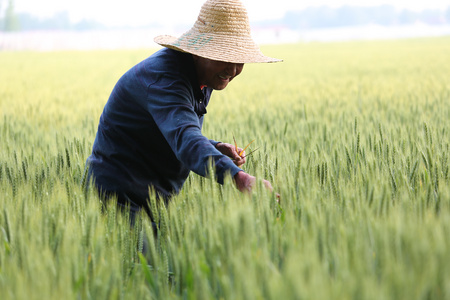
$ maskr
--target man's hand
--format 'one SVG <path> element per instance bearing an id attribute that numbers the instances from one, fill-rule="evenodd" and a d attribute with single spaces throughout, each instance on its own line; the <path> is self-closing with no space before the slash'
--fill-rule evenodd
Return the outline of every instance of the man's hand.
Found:
<path id="1" fill-rule="evenodd" d="M 239 191 L 249 193 L 253 190 L 252 189 L 256 182 L 256 178 L 242 171 L 239 171 L 234 177 L 235 182 L 237 187 Z M 263 180 L 265 187 L 271 191 L 273 190 L 273 189 L 270 182 L 266 180 Z"/>
<path id="2" fill-rule="evenodd" d="M 216 145 L 216 149 L 220 151 L 223 154 L 231 158 L 233 162 L 233 163 L 239 167 L 243 165 L 246 161 L 245 156 L 245 152 L 242 153 L 242 158 L 241 155 L 240 157 L 238 152 L 240 152 L 244 149 L 238 147 L 237 152 L 235 146 L 227 143 L 223 143 L 221 142 Z"/>

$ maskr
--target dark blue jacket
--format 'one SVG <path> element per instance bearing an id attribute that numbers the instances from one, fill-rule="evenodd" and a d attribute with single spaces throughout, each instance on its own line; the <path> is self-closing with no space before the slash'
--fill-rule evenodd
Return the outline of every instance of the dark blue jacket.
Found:
<path id="1" fill-rule="evenodd" d="M 139 206 L 145 206 L 150 185 L 165 198 L 180 191 L 190 171 L 206 177 L 210 159 L 214 162 L 218 182 L 222 183 L 227 171 L 232 177 L 241 170 L 228 157 L 221 154 L 215 147 L 215 142 L 204 137 L 201 132 L 204 116 L 212 91 L 208 86 L 200 90 L 192 55 L 164 48 L 135 66 L 125 73 L 116 84 L 102 113 L 92 153 L 87 160 L 89 168 L 89 176 L 94 178 L 96 185 L 102 192 L 124 194 Z"/>

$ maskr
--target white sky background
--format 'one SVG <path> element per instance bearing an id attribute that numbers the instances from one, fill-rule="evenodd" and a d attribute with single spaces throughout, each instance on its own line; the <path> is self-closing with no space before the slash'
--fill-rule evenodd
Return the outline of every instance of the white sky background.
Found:
<path id="1" fill-rule="evenodd" d="M 197 17 L 202 5 L 206 0 L 15 0 L 15 12 L 26 12 L 42 18 L 51 16 L 58 12 L 68 11 L 72 21 L 76 22 L 85 19 L 95 20 L 108 26 L 137 26 L 152 23 L 158 23 L 168 26 L 179 24 L 193 24 Z M 393 5 L 400 9 L 407 8 L 412 10 L 433 9 L 445 9 L 450 6 L 450 0 L 424 0 L 420 1 L 408 0 L 391 0 L 387 1 L 363 0 L 270 0 L 241 0 L 247 9 L 251 22 L 281 18 L 286 11 L 302 9 L 309 6 L 315 6 L 326 5 L 332 7 L 337 7 L 345 5 L 366 6 L 373 6 L 383 4 Z M 9 0 L 0 0 L 3 10 Z"/>

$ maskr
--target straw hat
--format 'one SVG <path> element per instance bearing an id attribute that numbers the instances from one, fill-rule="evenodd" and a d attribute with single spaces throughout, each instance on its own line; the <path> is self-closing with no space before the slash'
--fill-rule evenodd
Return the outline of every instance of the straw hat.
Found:
<path id="1" fill-rule="evenodd" d="M 277 62 L 281 60 L 264 56 L 251 37 L 249 21 L 246 10 L 240 0 L 209 0 L 203 4 L 198 17 L 193 27 L 188 31 L 178 38 L 166 35 L 157 36 L 154 41 L 162 46 L 214 60 L 235 63 L 248 63 Z"/>

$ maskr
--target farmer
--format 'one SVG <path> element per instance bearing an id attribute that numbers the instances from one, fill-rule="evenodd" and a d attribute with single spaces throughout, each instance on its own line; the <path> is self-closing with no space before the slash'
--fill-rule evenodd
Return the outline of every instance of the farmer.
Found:
<path id="1" fill-rule="evenodd" d="M 207 172 L 212 161 L 218 183 L 223 183 L 224 178 L 228 173 L 233 178 L 237 188 L 242 192 L 251 191 L 257 179 L 244 172 L 240 167 L 246 160 L 243 154 L 239 155 L 234 145 L 210 140 L 202 135 L 201 129 L 208 104 L 213 90 L 222 90 L 237 76 L 242 72 L 244 63 L 275 62 L 280 60 L 264 56 L 252 39 L 246 10 L 239 0 L 208 0 L 202 7 L 199 15 L 193 27 L 179 38 L 168 36 L 157 36 L 155 42 L 165 47 L 132 68 L 122 76 L 115 86 L 101 115 L 92 153 L 87 160 L 89 178 L 92 178 L 102 197 L 117 196 L 119 206 L 129 206 L 133 215 L 143 208 L 150 215 L 148 204 L 149 189 L 153 190 L 160 200 L 168 201 L 172 195 L 179 192 L 191 170 L 201 176 L 208 176 Z M 271 184 L 263 179 L 266 188 L 272 189 Z"/>

